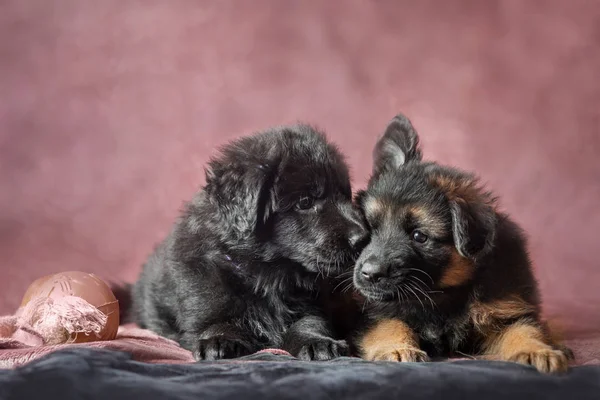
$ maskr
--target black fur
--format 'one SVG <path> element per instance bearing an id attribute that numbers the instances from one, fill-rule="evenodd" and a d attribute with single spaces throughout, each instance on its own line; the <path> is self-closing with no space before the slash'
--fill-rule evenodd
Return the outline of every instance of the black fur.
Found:
<path id="1" fill-rule="evenodd" d="M 118 300 L 119 312 L 120 323 L 123 324 L 133 322 L 131 313 L 133 306 L 132 291 L 133 285 L 128 283 L 116 282 L 109 282 L 109 285 L 113 293 Z"/>
<path id="2" fill-rule="evenodd" d="M 539 297 L 526 247 L 526 240 L 520 228 L 506 215 L 496 210 L 494 197 L 477 185 L 477 179 L 471 174 L 422 160 L 418 137 L 409 120 L 399 114 L 391 122 L 374 149 L 374 170 L 367 189 L 358 193 L 356 199 L 365 216 L 371 239 L 357 261 L 354 272 L 354 285 L 366 300 L 365 308 L 370 325 L 375 320 L 395 318 L 404 322 L 417 334 L 420 346 L 431 356 L 448 356 L 458 352 L 477 354 L 482 337 L 469 315 L 472 306 L 477 302 L 486 304 L 516 296 L 532 307 L 529 312 L 518 317 L 539 324 Z M 465 273 L 464 281 L 451 285 L 442 285 L 444 275 L 456 260 L 456 252 L 474 267 L 472 273 Z M 514 322 L 509 319 L 496 322 L 502 327 Z M 416 239 L 421 239 L 426 235 L 426 241 L 421 243 Z"/>
<path id="3" fill-rule="evenodd" d="M 224 147 L 219 157 L 211 160 L 206 173 L 206 185 L 186 207 L 170 234 L 157 248 L 145 265 L 133 292 L 135 319 L 141 326 L 178 341 L 184 347 L 193 351 L 197 359 L 216 359 L 237 357 L 270 347 L 280 347 L 303 359 L 325 360 L 348 353 L 345 340 L 337 340 L 318 297 L 319 290 L 331 276 L 338 275 L 355 260 L 367 236 L 360 214 L 353 208 L 348 170 L 341 154 L 323 135 L 306 124 L 279 128 L 239 139 Z"/>

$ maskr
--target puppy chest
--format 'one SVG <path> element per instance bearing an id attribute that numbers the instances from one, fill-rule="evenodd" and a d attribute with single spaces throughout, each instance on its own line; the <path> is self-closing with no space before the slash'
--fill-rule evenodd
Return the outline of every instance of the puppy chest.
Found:
<path id="1" fill-rule="evenodd" d="M 300 313 L 289 304 L 279 300 L 261 298 L 254 302 L 247 304 L 244 317 L 244 323 L 260 341 L 269 346 L 281 346 L 285 333 L 289 327 L 298 317 Z"/>
<path id="2" fill-rule="evenodd" d="M 462 348 L 468 335 L 468 327 L 463 318 L 448 318 L 435 321 L 422 321 L 415 325 L 414 329 L 419 338 L 421 347 L 432 357 L 446 357 L 450 356 L 456 351 Z"/>

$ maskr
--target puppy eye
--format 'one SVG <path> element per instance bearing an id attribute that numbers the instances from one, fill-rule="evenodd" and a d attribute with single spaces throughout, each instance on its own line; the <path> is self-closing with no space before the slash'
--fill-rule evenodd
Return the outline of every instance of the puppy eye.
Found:
<path id="1" fill-rule="evenodd" d="M 412 233 L 412 238 L 415 242 L 420 243 L 424 243 L 428 240 L 428 236 L 426 235 L 422 232 L 418 230 L 414 230 Z"/>
<path id="2" fill-rule="evenodd" d="M 311 197 L 303 197 L 297 202 L 296 207 L 299 210 L 306 210 L 311 208 L 314 204 L 314 199 Z"/>

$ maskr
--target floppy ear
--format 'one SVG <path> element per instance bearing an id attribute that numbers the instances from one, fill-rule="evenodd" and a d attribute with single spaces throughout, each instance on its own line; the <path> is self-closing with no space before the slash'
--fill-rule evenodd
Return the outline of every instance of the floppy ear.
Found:
<path id="1" fill-rule="evenodd" d="M 373 172 L 377 173 L 387 168 L 394 169 L 399 167 L 411 161 L 421 161 L 422 155 L 419 146 L 419 136 L 408 118 L 402 114 L 398 114 L 389 123 L 383 135 L 379 140 L 376 145 L 373 152 Z"/>
<path id="2" fill-rule="evenodd" d="M 265 226 L 274 209 L 274 187 L 277 168 L 264 163 L 256 162 L 249 160 L 236 160 L 226 159 L 218 161 L 213 160 L 206 172 L 206 184 L 205 189 L 210 201 L 218 207 L 221 222 L 227 230 L 233 233 L 235 240 L 247 240 L 253 237 L 255 233 Z"/>
<path id="3" fill-rule="evenodd" d="M 468 202 L 460 198 L 457 198 L 450 201 L 452 220 L 453 237 L 456 248 L 460 255 L 474 260 L 490 251 L 494 243 L 496 227 L 496 214 L 491 206 L 483 203 L 476 203 Z"/>

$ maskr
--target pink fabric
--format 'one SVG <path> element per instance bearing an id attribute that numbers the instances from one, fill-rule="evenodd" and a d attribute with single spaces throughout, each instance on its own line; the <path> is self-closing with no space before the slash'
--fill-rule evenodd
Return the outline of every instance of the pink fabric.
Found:
<path id="1" fill-rule="evenodd" d="M 576 339 L 572 339 L 565 341 L 565 345 L 572 349 L 576 357 L 575 362 L 578 365 L 600 365 L 600 336 L 593 337 L 583 337 Z"/>
<path id="2" fill-rule="evenodd" d="M 0 317 L 0 368 L 13 368 L 27 363 L 51 352 L 66 348 L 87 347 L 117 350 L 130 353 L 134 360 L 151 363 L 184 363 L 195 362 L 192 353 L 180 347 L 176 342 L 157 335 L 150 331 L 138 328 L 134 325 L 120 326 L 115 340 L 90 342 L 77 344 L 44 345 L 41 337 L 35 332 L 19 329 L 17 316 Z M 267 349 L 260 352 L 266 352 L 283 355 L 291 355 L 282 349 Z"/>
<path id="3" fill-rule="evenodd" d="M 175 342 L 157 335 L 147 330 L 140 329 L 133 326 L 120 326 L 116 339 L 111 341 L 102 341 L 77 344 L 65 344 L 49 346 L 45 346 L 40 343 L 35 343 L 35 339 L 13 336 L 16 330 L 13 317 L 1 317 L 0 322 L 0 368 L 12 368 L 26 363 L 54 351 L 67 348 L 86 347 L 110 349 L 127 352 L 132 354 L 133 359 L 140 361 L 154 363 L 185 363 L 194 361 L 191 352 L 182 348 Z"/>
<path id="4" fill-rule="evenodd" d="M 395 1 L 297 1 L 263 0 L 133 1 L 111 0 L 95 1 L 3 0 L 0 9 L 0 315 L 16 309 L 27 286 L 38 276 L 60 271 L 77 270 L 96 273 L 104 278 L 133 280 L 156 242 L 168 232 L 181 205 L 203 182 L 203 167 L 217 145 L 254 130 L 299 119 L 316 123 L 328 131 L 349 158 L 356 188 L 363 186 L 371 170 L 371 150 L 377 136 L 397 110 L 408 114 L 422 134 L 426 157 L 477 171 L 501 197 L 501 204 L 527 231 L 547 314 L 575 332 L 600 332 L 600 270 L 597 251 L 600 226 L 600 78 L 600 42 L 598 38 L 600 0 Z"/>

